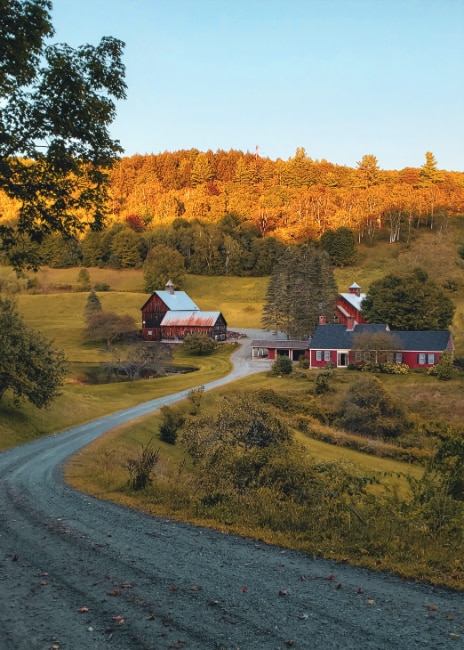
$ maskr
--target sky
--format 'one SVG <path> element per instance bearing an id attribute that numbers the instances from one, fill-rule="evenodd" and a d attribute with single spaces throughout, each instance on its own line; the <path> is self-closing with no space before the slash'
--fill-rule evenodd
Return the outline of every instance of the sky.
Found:
<path id="1" fill-rule="evenodd" d="M 304 148 L 308 157 L 354 168 L 366 153 L 375 155 L 381 169 L 399 169 L 424 165 L 426 151 L 432 151 L 440 169 L 464 171 L 464 0 L 53 0 L 52 20 L 56 31 L 54 40 L 76 47 L 87 43 L 97 45 L 102 36 L 113 36 L 126 43 L 123 60 L 126 67 L 127 100 L 117 103 L 117 117 L 110 129 L 112 137 L 119 140 L 127 156 L 195 148 L 201 151 L 234 150 L 257 152 L 266 158 L 287 160 L 295 155 L 296 148 Z"/>

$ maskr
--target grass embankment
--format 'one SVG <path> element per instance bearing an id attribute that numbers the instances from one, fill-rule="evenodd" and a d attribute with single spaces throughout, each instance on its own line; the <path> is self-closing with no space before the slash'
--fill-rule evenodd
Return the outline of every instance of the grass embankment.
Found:
<path id="1" fill-rule="evenodd" d="M 373 500 L 366 527 L 358 526 L 356 541 L 347 534 L 358 525 L 356 515 L 351 514 L 346 523 L 347 529 L 315 544 L 309 536 L 316 517 L 308 518 L 296 533 L 290 526 L 283 530 L 254 522 L 246 515 L 247 507 L 237 510 L 235 517 L 217 511 L 201 512 L 192 503 L 191 475 L 181 447 L 160 444 L 162 458 L 154 490 L 138 493 L 128 491 L 124 462 L 156 435 L 160 416 L 154 415 L 110 433 L 77 456 L 68 470 L 70 479 L 83 490 L 152 512 L 225 529 L 317 554 L 393 571 L 414 578 L 463 587 L 462 552 L 430 532 L 425 524 L 413 518 L 405 520 L 394 505 L 395 493 L 399 504 L 412 498 L 406 475 L 417 478 L 422 472 L 420 467 L 361 453 L 340 445 L 340 438 L 330 445 L 295 431 L 296 439 L 303 444 L 313 461 L 328 463 L 342 459 L 359 475 L 369 475 L 376 480 L 368 489 Z M 228 352 L 199 360 L 205 366 L 197 373 L 160 379 L 102 386 L 79 385 L 75 380 L 81 363 L 100 363 L 107 360 L 107 352 L 82 342 L 83 315 L 87 292 L 18 295 L 19 307 L 28 324 L 40 330 L 65 351 L 73 370 L 61 396 L 48 411 L 40 411 L 26 404 L 17 409 L 3 399 L 0 426 L 1 447 L 6 448 L 95 418 L 168 393 L 206 383 L 227 371 Z M 364 242 L 358 249 L 358 259 L 354 266 L 336 270 L 337 287 L 343 292 L 355 280 L 365 292 L 373 280 L 423 264 L 435 281 L 457 279 L 457 291 L 451 296 L 457 307 L 453 328 L 457 356 L 464 357 L 464 294 L 461 263 L 452 252 L 464 241 L 464 219 L 455 219 L 441 235 L 413 231 L 410 245 L 403 242 L 391 245 L 384 241 L 371 246 Z M 230 329 L 259 326 L 268 278 L 187 277 L 183 288 L 203 310 L 222 310 Z M 461 423 L 463 418 L 462 381 L 440 382 L 423 374 L 413 373 L 405 377 L 381 376 L 390 392 L 409 406 L 411 412 L 432 423 L 442 421 Z M 140 308 L 148 296 L 143 290 L 143 275 L 141 270 L 117 271 L 105 269 L 89 269 L 92 283 L 108 283 L 112 291 L 98 293 L 104 308 L 122 314 L 129 313 L 139 322 Z M 45 269 L 39 273 L 39 282 L 53 291 L 53 285 L 73 285 L 76 290 L 78 269 Z M 244 387 L 249 390 L 277 385 L 291 393 L 296 384 L 259 374 L 230 387 L 231 395 Z M 216 391 L 204 396 L 204 404 L 217 404 L 221 392 Z M 11 271 L 0 267 L 0 277 L 6 278 Z M 355 373 L 345 373 L 346 386 Z M 412 535 L 406 541 L 403 533 L 407 528 Z M 427 448 L 428 440 L 420 440 L 421 444 Z M 382 525 L 375 512 L 381 512 Z"/>
<path id="2" fill-rule="evenodd" d="M 412 579 L 447 585 L 454 588 L 464 588 L 464 568 L 461 550 L 462 539 L 457 545 L 454 535 L 444 537 L 433 530 L 435 520 L 430 521 L 416 502 L 407 477 L 418 483 L 423 475 L 423 467 L 364 454 L 318 441 L 293 429 L 296 442 L 301 445 L 307 466 L 336 467 L 354 477 L 362 477 L 368 481 L 364 494 L 343 498 L 330 497 L 330 489 L 322 499 L 318 492 L 311 501 L 301 504 L 262 490 L 252 494 L 239 494 L 216 501 L 216 495 L 202 495 L 202 478 L 195 475 L 195 468 L 182 446 L 163 443 L 157 438 L 161 415 L 157 413 L 116 429 L 103 438 L 96 441 L 72 459 L 66 470 L 67 480 L 77 488 L 101 498 L 138 508 L 153 515 L 164 516 L 247 536 L 309 553 L 376 569 L 390 571 Z M 272 378 L 263 373 L 204 394 L 201 404 L 201 417 L 217 413 L 220 402 L 232 400 L 240 391 L 250 395 L 263 387 L 291 395 L 300 382 L 290 378 Z M 153 484 L 141 492 L 132 491 L 128 483 L 129 475 L 125 466 L 127 460 L 134 457 L 150 442 L 161 451 L 161 460 L 155 471 Z M 187 399 L 181 407 L 188 416 L 190 405 Z M 334 469 L 334 491 L 337 473 Z"/>
<path id="3" fill-rule="evenodd" d="M 186 374 L 178 374 L 156 379 L 141 380 L 135 383 L 128 382 L 97 385 L 78 385 L 72 376 L 67 381 L 60 396 L 51 405 L 48 409 L 40 410 L 25 402 L 18 409 L 4 398 L 2 402 L 2 417 L 0 421 L 0 450 L 27 442 L 37 437 L 57 432 L 94 419 L 159 397 L 205 384 L 229 373 L 231 368 L 230 353 L 234 348 L 234 343 L 220 348 L 211 356 L 192 359 L 180 350 L 175 353 L 175 361 L 177 365 L 194 366 L 199 370 Z"/>

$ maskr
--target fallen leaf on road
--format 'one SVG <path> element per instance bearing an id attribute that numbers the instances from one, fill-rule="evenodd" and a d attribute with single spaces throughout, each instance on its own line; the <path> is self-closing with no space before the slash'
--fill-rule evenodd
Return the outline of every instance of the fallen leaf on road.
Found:
<path id="1" fill-rule="evenodd" d="M 197 586 L 193 585 L 189 588 L 193 591 L 197 591 L 199 588 Z"/>
<path id="2" fill-rule="evenodd" d="M 152 613 L 148 617 L 147 615 L 147 620 L 156 620 L 156 615 Z"/>
<path id="3" fill-rule="evenodd" d="M 178 588 L 176 586 L 172 586 L 168 589 L 171 591 L 177 591 Z"/>
<path id="4" fill-rule="evenodd" d="M 125 622 L 125 618 L 124 617 L 120 615 L 117 615 L 112 617 L 112 620 L 117 621 L 119 625 L 121 625 Z"/>
<path id="5" fill-rule="evenodd" d="M 294 645 L 294 641 L 292 640 L 287 640 L 285 643 L 287 644 L 285 645 L 292 646 Z"/>
<path id="6" fill-rule="evenodd" d="M 242 587 L 241 591 L 244 593 L 248 591 L 248 587 L 244 586 L 245 587 Z"/>
<path id="7" fill-rule="evenodd" d="M 85 613 L 89 612 L 89 608 L 85 606 L 82 606 L 78 611 L 81 613 Z"/>
<path id="8" fill-rule="evenodd" d="M 287 590 L 283 589 L 282 589 L 280 590 L 279 591 L 279 596 L 286 596 L 287 594 Z"/>
<path id="9" fill-rule="evenodd" d="M 121 590 L 119 590 L 115 589 L 107 593 L 107 595 L 112 596 L 118 596 L 121 592 Z"/>
<path id="10" fill-rule="evenodd" d="M 367 605 L 371 606 L 375 605 L 375 600 L 372 599 L 368 599 L 366 602 Z"/>
<path id="11" fill-rule="evenodd" d="M 432 611 L 437 611 L 438 609 L 439 608 L 435 605 L 428 605 L 426 606 L 427 610 Z"/>

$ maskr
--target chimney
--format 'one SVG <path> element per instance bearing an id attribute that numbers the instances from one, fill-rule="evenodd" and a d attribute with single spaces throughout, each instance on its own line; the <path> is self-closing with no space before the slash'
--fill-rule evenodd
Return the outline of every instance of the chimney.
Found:
<path id="1" fill-rule="evenodd" d="M 346 327 L 347 331 L 353 331 L 356 323 L 354 317 L 349 317 L 347 318 Z"/>
<path id="2" fill-rule="evenodd" d="M 165 286 L 165 290 L 172 295 L 174 295 L 174 285 L 170 279 Z"/>
<path id="3" fill-rule="evenodd" d="M 319 325 L 326 325 L 327 323 L 327 321 L 326 316 L 320 315 L 319 318 Z"/>

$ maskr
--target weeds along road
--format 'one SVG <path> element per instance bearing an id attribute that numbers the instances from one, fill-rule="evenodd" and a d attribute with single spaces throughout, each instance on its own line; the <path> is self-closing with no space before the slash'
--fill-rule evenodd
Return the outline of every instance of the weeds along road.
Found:
<path id="1" fill-rule="evenodd" d="M 122 650 L 185 648 L 189 650 L 319 649 L 372 649 L 451 648 L 464 647 L 464 599 L 463 595 L 305 556 L 255 541 L 153 517 L 107 502 L 100 501 L 71 489 L 62 480 L 63 463 L 72 454 L 113 427 L 186 396 L 187 392 L 157 400 L 0 454 L 0 650 L 84 650 L 110 648 Z M 210 388 L 257 369 L 245 356 L 242 347 L 232 375 L 205 387 Z"/>

